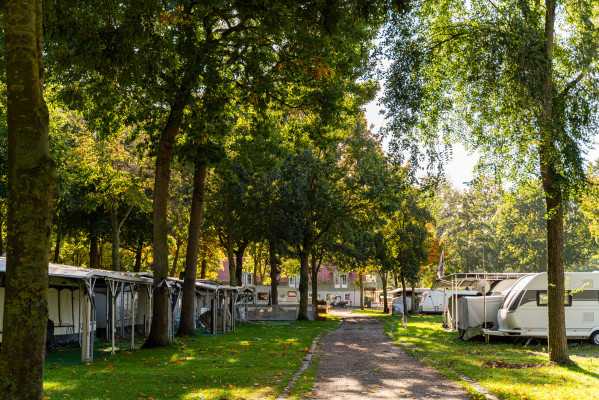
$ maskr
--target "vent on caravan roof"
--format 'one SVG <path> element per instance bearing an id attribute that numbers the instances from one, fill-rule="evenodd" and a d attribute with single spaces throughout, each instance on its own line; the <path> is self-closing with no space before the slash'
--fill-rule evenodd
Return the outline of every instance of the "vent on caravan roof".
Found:
<path id="1" fill-rule="evenodd" d="M 594 313 L 592 312 L 583 312 L 582 316 L 583 320 L 582 322 L 594 322 Z"/>
<path id="2" fill-rule="evenodd" d="M 582 283 L 583 288 L 593 288 L 593 279 L 584 279 L 583 278 Z"/>

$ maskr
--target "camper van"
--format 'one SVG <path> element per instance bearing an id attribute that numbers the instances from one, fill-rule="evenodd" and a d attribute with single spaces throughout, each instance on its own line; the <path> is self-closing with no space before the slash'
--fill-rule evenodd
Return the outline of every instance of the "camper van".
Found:
<path id="1" fill-rule="evenodd" d="M 503 299 L 497 312 L 497 328 L 484 330 L 484 334 L 502 336 L 547 337 L 547 273 L 540 273 L 525 276 L 519 279 Z M 599 272 L 571 272 L 566 274 L 564 299 L 566 323 L 566 334 L 568 338 L 589 338 L 593 344 L 599 345 Z"/>

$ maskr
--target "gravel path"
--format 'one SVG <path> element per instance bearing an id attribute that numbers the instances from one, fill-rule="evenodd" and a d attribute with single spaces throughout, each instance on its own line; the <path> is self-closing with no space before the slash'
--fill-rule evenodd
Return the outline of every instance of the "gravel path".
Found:
<path id="1" fill-rule="evenodd" d="M 320 359 L 313 392 L 313 397 L 317 399 L 399 399 L 404 398 L 427 399 L 469 399 L 465 392 L 450 381 L 445 380 L 439 372 L 407 354 L 384 335 L 382 324 L 374 318 L 346 311 L 333 311 L 344 318 L 340 328 L 326 335 L 316 353 Z"/>

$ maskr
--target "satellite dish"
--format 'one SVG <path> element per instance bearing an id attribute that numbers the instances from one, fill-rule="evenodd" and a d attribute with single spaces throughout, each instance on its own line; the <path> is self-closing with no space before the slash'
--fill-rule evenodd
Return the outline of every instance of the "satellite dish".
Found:
<path id="1" fill-rule="evenodd" d="M 490 288 L 490 286 L 489 282 L 483 279 L 484 280 L 477 281 L 476 286 L 476 290 L 481 293 L 483 293 L 483 294 L 488 292 Z"/>

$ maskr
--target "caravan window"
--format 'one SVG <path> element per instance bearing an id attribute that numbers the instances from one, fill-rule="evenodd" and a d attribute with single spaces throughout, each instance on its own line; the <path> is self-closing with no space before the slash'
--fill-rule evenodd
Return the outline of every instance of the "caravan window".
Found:
<path id="1" fill-rule="evenodd" d="M 506 299 L 504 308 L 510 310 L 508 311 L 513 311 L 517 309 L 522 298 L 525 292 L 526 291 L 518 290 L 512 290 L 509 295 L 509 299 Z"/>
<path id="2" fill-rule="evenodd" d="M 537 305 L 540 306 L 547 306 L 548 304 L 548 298 L 547 291 L 545 290 L 540 290 L 538 291 L 537 292 Z M 565 293 L 564 298 L 564 306 L 571 306 L 572 304 L 572 295 L 570 290 L 569 290 Z"/>
<path id="3" fill-rule="evenodd" d="M 529 303 L 537 303 L 537 291 L 533 290 L 529 290 L 525 291 L 521 301 L 520 302 L 520 306 L 522 306 Z"/>
<path id="4" fill-rule="evenodd" d="M 595 302 L 599 301 L 599 291 L 597 290 L 581 290 L 583 291 L 578 291 L 574 292 L 572 297 L 574 301 L 591 301 Z"/>

